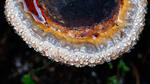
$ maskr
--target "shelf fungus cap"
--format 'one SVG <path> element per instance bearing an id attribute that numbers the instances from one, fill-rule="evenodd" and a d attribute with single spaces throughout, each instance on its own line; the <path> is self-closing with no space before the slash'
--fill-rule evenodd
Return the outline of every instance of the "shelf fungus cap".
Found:
<path id="1" fill-rule="evenodd" d="M 71 65 L 74 65 L 78 67 L 88 66 L 92 66 L 113 60 L 125 52 L 129 51 L 132 46 L 136 44 L 136 40 L 138 40 L 140 34 L 143 29 L 145 18 L 147 0 L 6 0 L 5 12 L 7 19 L 14 27 L 14 28 L 27 44 L 31 45 L 36 51 L 40 52 L 43 56 L 47 56 L 48 58 L 52 59 L 57 62 L 60 62 Z"/>

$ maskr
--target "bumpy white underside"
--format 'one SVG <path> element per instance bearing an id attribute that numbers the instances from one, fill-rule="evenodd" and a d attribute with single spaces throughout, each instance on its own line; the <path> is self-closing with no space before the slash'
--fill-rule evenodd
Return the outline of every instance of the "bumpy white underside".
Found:
<path id="1" fill-rule="evenodd" d="M 77 66 L 78 67 L 82 67 L 87 65 L 91 66 L 95 66 L 97 64 L 101 64 L 105 62 L 106 61 L 108 62 L 114 59 L 115 59 L 123 53 L 129 51 L 130 48 L 135 44 L 139 37 L 139 35 L 143 29 L 145 19 L 144 19 L 146 11 L 147 0 L 128 0 L 131 4 L 132 9 L 128 10 L 126 20 L 128 21 L 126 25 L 119 31 L 115 35 L 110 38 L 108 38 L 103 42 L 99 44 L 95 45 L 89 43 L 75 44 L 68 42 L 64 39 L 59 39 L 54 36 L 54 35 L 47 33 L 46 33 L 41 30 L 34 24 L 33 24 L 31 19 L 23 13 L 22 7 L 18 4 L 18 0 L 6 0 L 5 13 L 8 20 L 14 27 L 14 28 L 17 32 L 24 40 L 27 44 L 31 45 L 35 50 L 40 52 L 45 56 L 56 61 L 56 62 L 60 62 L 68 64 Z"/>

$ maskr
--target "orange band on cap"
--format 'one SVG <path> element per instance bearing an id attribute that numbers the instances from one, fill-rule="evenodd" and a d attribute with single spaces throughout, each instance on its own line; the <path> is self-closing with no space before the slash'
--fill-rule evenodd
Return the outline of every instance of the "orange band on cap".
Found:
<path id="1" fill-rule="evenodd" d="M 113 18 L 110 19 L 102 23 L 99 23 L 95 25 L 90 28 L 86 27 L 82 28 L 79 27 L 77 30 L 73 30 L 69 28 L 65 27 L 64 27 L 53 21 L 48 17 L 44 14 L 43 10 L 39 7 L 41 9 L 40 11 L 42 15 L 44 18 L 45 22 L 44 24 L 39 21 L 37 21 L 33 19 L 32 19 L 35 24 L 41 29 L 45 32 L 51 33 L 55 35 L 58 38 L 62 39 L 66 39 L 68 41 L 77 43 L 84 42 L 89 42 L 94 44 L 99 43 L 105 38 L 108 38 L 112 36 L 123 27 L 126 22 L 125 17 L 127 11 L 130 7 L 129 8 L 129 4 L 128 0 L 121 0 L 119 6 L 118 8 L 117 6 L 117 10 L 119 10 L 119 13 L 114 15 Z M 33 5 L 35 4 L 30 4 Z"/>

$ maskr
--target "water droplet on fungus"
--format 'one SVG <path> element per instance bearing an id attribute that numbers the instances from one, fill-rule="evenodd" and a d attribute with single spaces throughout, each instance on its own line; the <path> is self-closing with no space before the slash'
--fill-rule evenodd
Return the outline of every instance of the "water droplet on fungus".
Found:
<path id="1" fill-rule="evenodd" d="M 131 47 L 135 45 L 140 33 L 143 28 L 144 20 L 145 20 L 143 16 L 145 16 L 146 10 L 147 0 L 6 0 L 5 13 L 8 20 L 14 27 L 14 28 L 23 39 L 37 51 L 41 52 L 45 56 L 58 62 L 61 62 L 67 64 L 74 65 L 78 67 L 88 66 L 92 66 L 113 60 L 125 52 L 127 52 Z"/>

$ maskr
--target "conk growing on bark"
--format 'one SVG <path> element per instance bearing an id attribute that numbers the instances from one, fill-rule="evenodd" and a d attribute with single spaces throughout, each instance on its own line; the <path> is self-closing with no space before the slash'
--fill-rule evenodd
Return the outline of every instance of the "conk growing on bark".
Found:
<path id="1" fill-rule="evenodd" d="M 60 62 L 71 65 L 74 65 L 78 67 L 89 66 L 93 66 L 104 63 L 105 61 L 108 62 L 115 59 L 122 54 L 130 50 L 130 48 L 134 46 L 139 37 L 139 35 L 143 29 L 145 19 L 147 0 L 6 0 L 5 10 L 5 14 L 7 19 L 17 32 L 23 39 L 27 44 L 31 45 L 34 49 L 42 54 L 42 55 L 54 60 L 57 62 Z"/>

